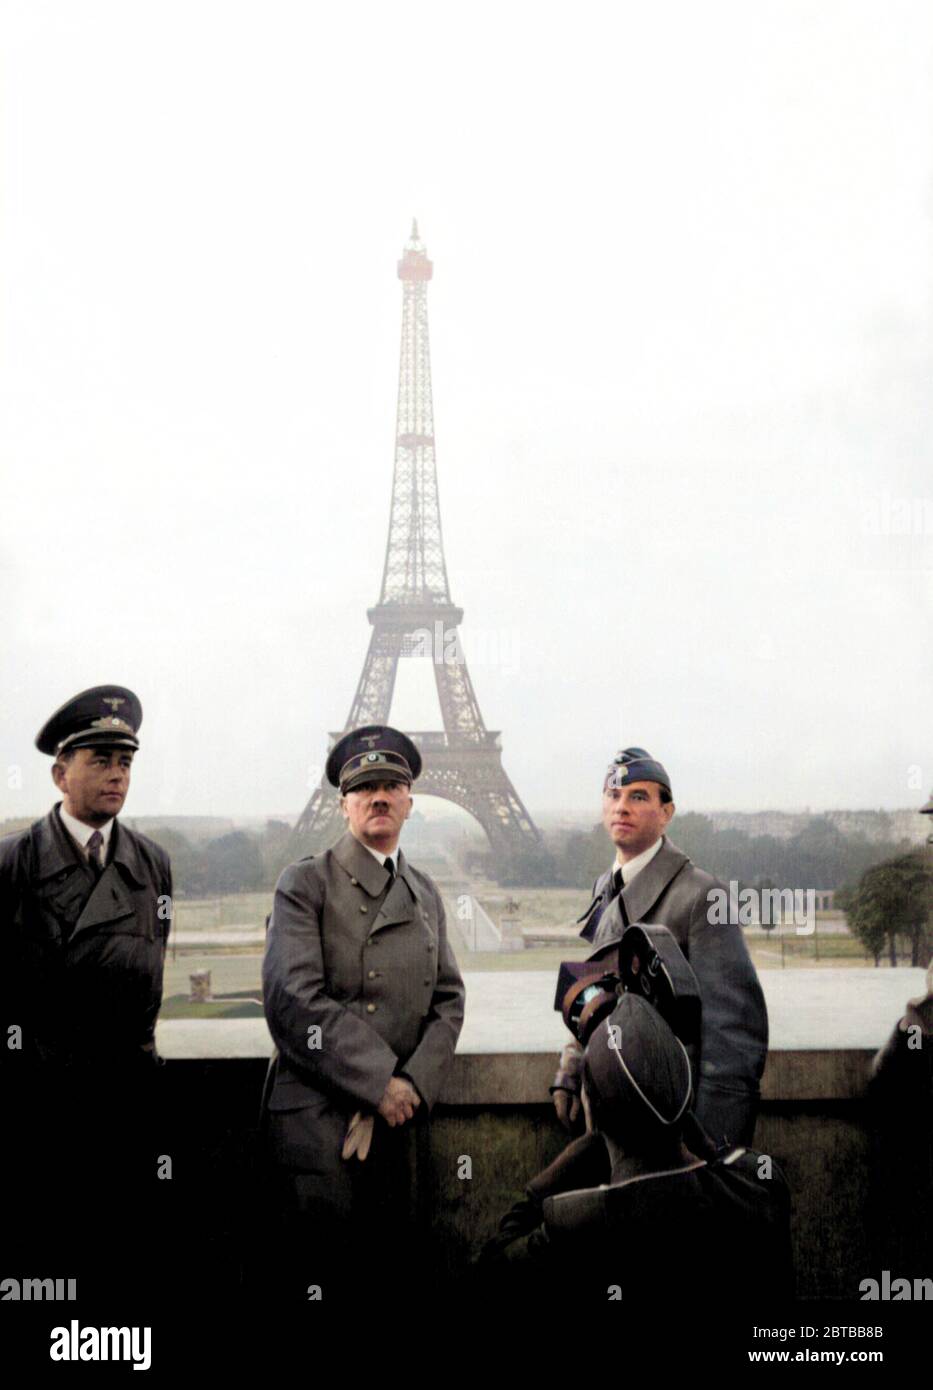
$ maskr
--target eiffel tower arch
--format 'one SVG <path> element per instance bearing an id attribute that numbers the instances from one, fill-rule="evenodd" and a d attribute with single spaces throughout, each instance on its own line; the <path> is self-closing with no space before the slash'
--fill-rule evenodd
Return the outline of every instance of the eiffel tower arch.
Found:
<path id="1" fill-rule="evenodd" d="M 433 665 L 443 727 L 440 731 L 405 731 L 422 751 L 423 769 L 416 791 L 455 802 L 479 822 L 496 852 L 540 845 L 541 835 L 502 766 L 500 733 L 486 729 L 460 643 L 459 628 L 464 612 L 452 602 L 443 547 L 436 468 L 426 289 L 434 271 L 414 224 L 397 269 L 403 292 L 395 457 L 388 537 L 380 597 L 367 615 L 373 630 L 363 668 L 344 729 L 330 734 L 329 748 L 350 728 L 388 721 L 400 658 L 430 659 Z M 337 792 L 323 778 L 296 824 L 292 848 L 305 855 L 333 844 L 343 827 Z"/>

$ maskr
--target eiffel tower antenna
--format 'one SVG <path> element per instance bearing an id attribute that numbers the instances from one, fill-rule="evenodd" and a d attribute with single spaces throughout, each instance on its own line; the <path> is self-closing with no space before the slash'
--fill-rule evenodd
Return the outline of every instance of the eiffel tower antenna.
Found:
<path id="1" fill-rule="evenodd" d="M 540 834 L 502 766 L 500 733 L 486 729 L 460 645 L 458 631 L 464 612 L 452 603 L 443 547 L 437 482 L 426 291 L 434 270 L 413 220 L 411 234 L 397 267 L 403 286 L 402 321 L 395 455 L 389 528 L 380 597 L 367 615 L 373 629 L 363 669 L 344 729 L 330 735 L 330 748 L 347 730 L 366 724 L 388 722 L 399 658 L 432 659 L 444 731 L 406 731 L 422 752 L 423 768 L 416 792 L 450 800 L 469 812 L 483 827 L 494 850 L 503 851 L 540 844 Z M 292 846 L 303 855 L 332 845 L 343 828 L 337 792 L 323 778 L 296 824 Z"/>

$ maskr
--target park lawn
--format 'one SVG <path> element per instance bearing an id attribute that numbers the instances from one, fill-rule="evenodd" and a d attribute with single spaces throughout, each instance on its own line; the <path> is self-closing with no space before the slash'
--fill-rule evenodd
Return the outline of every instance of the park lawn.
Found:
<path id="1" fill-rule="evenodd" d="M 177 930 L 191 931 L 229 926 L 254 926 L 260 929 L 264 928 L 266 917 L 272 908 L 273 890 L 218 895 L 202 898 L 176 897 L 174 901 L 174 925 Z"/>

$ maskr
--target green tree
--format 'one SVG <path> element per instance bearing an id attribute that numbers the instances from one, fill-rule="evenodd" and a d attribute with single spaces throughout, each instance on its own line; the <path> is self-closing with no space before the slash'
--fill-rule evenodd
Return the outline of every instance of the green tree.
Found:
<path id="1" fill-rule="evenodd" d="M 890 859 L 863 872 L 856 888 L 843 893 L 843 904 L 850 927 L 873 955 L 877 964 L 886 942 L 892 968 L 897 965 L 897 937 L 907 938 L 911 946 L 911 965 L 925 967 L 930 963 L 933 947 L 933 864 L 926 850 L 918 850 Z"/>
<path id="2" fill-rule="evenodd" d="M 258 839 L 243 831 L 235 831 L 210 841 L 205 850 L 203 860 L 204 890 L 211 893 L 229 893 L 258 888 L 262 885 L 263 866 Z"/>
<path id="3" fill-rule="evenodd" d="M 163 826 L 156 826 L 148 833 L 150 838 L 162 848 L 170 857 L 172 871 L 173 889 L 174 894 L 185 894 L 196 890 L 197 882 L 197 869 L 200 856 L 199 852 L 184 835 L 173 829 Z"/>
<path id="4" fill-rule="evenodd" d="M 509 852 L 492 856 L 492 867 L 495 878 L 502 887 L 532 887 L 553 886 L 557 879 L 556 867 L 550 851 L 543 845 L 516 848 Z"/>
<path id="5" fill-rule="evenodd" d="M 288 822 L 276 819 L 268 819 L 260 840 L 259 846 L 263 867 L 263 875 L 262 886 L 267 887 L 274 887 L 283 868 L 298 855 L 292 846 L 292 828 Z"/>

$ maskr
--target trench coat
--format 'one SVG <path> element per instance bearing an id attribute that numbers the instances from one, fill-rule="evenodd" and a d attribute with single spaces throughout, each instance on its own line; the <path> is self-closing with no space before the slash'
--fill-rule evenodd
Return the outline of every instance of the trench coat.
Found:
<path id="1" fill-rule="evenodd" d="M 172 879 L 168 857 L 159 846 L 115 821 L 107 866 L 97 880 L 62 824 L 56 806 L 44 819 L 0 842 L 0 1024 L 4 1038 L 0 1063 L 19 1068 L 21 1062 L 105 1067 L 137 1062 L 144 1045 L 152 1043 L 162 995 L 164 953 L 171 920 Z M 8 1029 L 15 1026 L 22 1030 L 21 1049 L 9 1048 Z"/>
<path id="2" fill-rule="evenodd" d="M 276 1047 L 264 1092 L 262 1125 L 274 1163 L 303 1176 L 303 1193 L 338 1209 L 353 1201 L 341 1152 L 349 1121 L 355 1111 L 375 1111 L 391 1076 L 402 1074 L 412 1081 L 423 1101 L 417 1116 L 433 1107 L 451 1063 L 464 1014 L 464 985 L 448 940 L 443 903 L 434 883 L 399 854 L 397 875 L 388 888 L 385 868 L 347 831 L 334 848 L 286 868 L 277 883 L 263 964 L 263 994 L 266 1019 Z M 379 1166 L 378 1142 L 366 1165 Z M 377 1116 L 376 1131 L 388 1128 Z"/>
<path id="3" fill-rule="evenodd" d="M 695 1079 L 697 1117 L 716 1142 L 751 1143 L 758 1108 L 760 1079 L 767 1055 L 768 1025 L 764 997 L 739 924 L 710 922 L 710 891 L 724 888 L 716 878 L 700 869 L 664 836 L 662 847 L 616 898 L 609 900 L 611 871 L 607 871 L 594 885 L 593 898 L 582 918 L 581 936 L 597 951 L 620 938 L 628 924 L 641 922 L 666 926 L 673 934 L 695 972 L 701 992 L 702 1018 L 699 1077 Z"/>
<path id="4" fill-rule="evenodd" d="M 171 920 L 172 879 L 168 857 L 158 845 L 114 822 L 108 862 L 98 879 L 63 826 L 56 806 L 46 818 L 0 842 L 0 1075 L 3 1120 L 15 1142 L 2 1145 L 0 1183 L 7 1194 L 16 1193 L 5 1215 L 4 1242 L 12 1262 L 76 1275 L 83 1295 L 124 1293 L 158 1281 L 158 1250 L 150 1232 L 165 1228 L 161 1212 L 173 1184 L 156 1182 L 154 1154 L 167 1151 L 157 1113 L 161 1101 L 153 1039 L 162 993 L 164 951 Z M 148 1234 L 135 1242 L 127 1261 L 127 1232 Z"/>

